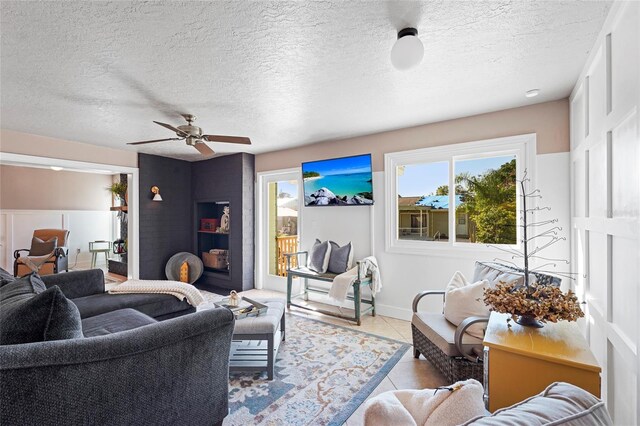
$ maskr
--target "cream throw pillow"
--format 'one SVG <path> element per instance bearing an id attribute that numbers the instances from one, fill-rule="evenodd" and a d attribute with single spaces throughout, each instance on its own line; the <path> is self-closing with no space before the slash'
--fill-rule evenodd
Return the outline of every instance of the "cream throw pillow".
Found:
<path id="1" fill-rule="evenodd" d="M 444 308 L 444 314 L 446 319 L 457 327 L 464 319 L 473 316 L 488 317 L 490 313 L 489 308 L 483 301 L 483 295 L 484 289 L 489 287 L 489 283 L 486 279 L 470 284 L 461 272 L 457 271 L 452 278 L 446 288 Z M 484 336 L 483 330 L 487 324 L 474 324 L 466 330 L 467 333 L 478 338 L 482 339 Z"/>
<path id="2" fill-rule="evenodd" d="M 470 379 L 447 387 L 455 390 L 442 389 L 398 390 L 384 392 L 368 400 L 365 404 L 364 425 L 369 426 L 455 426 L 485 414 L 483 399 L 483 385 L 476 380 Z"/>

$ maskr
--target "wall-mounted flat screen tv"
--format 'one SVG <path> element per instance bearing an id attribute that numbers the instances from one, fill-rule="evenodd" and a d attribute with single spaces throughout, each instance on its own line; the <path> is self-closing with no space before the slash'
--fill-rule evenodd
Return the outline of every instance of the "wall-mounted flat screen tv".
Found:
<path id="1" fill-rule="evenodd" d="M 338 206 L 361 205 L 373 205 L 371 154 L 354 156 L 302 163 L 304 198 L 305 206 Z"/>

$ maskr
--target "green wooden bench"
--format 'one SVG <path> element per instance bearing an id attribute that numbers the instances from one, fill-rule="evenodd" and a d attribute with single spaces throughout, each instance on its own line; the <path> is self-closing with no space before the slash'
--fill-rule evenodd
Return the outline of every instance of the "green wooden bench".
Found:
<path id="1" fill-rule="evenodd" d="M 362 287 L 369 287 L 371 290 L 371 276 L 360 277 L 360 261 L 356 262 L 358 269 L 358 276 L 353 285 L 353 296 L 347 296 L 347 299 L 354 301 L 354 311 L 355 315 L 353 317 L 330 311 L 314 308 L 299 304 L 293 303 L 292 300 L 302 298 L 307 302 L 309 292 L 324 294 L 330 293 L 325 290 L 317 288 L 309 287 L 309 280 L 314 280 L 331 283 L 338 274 L 328 273 L 318 273 L 302 266 L 291 268 L 291 258 L 295 256 L 298 261 L 300 255 L 305 255 L 304 259 L 304 263 L 297 262 L 297 265 L 307 265 L 308 251 L 298 252 L 285 254 L 287 265 L 287 310 L 293 306 L 356 322 L 359 327 L 361 324 L 361 316 L 368 312 L 375 316 L 375 295 L 371 291 L 371 298 L 367 299 L 362 297 Z M 292 283 L 294 276 L 303 279 L 303 289 L 301 293 L 292 296 Z M 362 303 L 370 305 L 362 310 Z"/>

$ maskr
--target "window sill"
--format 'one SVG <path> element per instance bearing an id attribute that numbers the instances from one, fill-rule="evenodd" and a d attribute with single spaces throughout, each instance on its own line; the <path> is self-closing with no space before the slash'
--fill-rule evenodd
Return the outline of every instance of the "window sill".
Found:
<path id="1" fill-rule="evenodd" d="M 388 244 L 386 247 L 386 252 L 396 254 L 457 258 L 467 258 L 479 260 L 478 257 L 482 256 L 491 260 L 496 257 L 500 257 L 507 260 L 512 256 L 499 249 L 482 244 L 470 243 L 428 243 L 420 242 L 417 244 L 406 244 L 406 242 L 398 243 L 396 239 L 396 244 Z M 518 250 L 518 246 L 505 245 L 505 249 L 514 249 Z"/>

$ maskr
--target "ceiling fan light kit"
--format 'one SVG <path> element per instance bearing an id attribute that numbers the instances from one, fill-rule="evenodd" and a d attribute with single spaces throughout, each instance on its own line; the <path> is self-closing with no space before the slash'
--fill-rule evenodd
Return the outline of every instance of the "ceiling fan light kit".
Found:
<path id="1" fill-rule="evenodd" d="M 204 156 L 212 156 L 216 153 L 204 142 L 216 142 L 242 144 L 251 144 L 250 139 L 246 137 L 217 135 L 207 135 L 203 133 L 201 128 L 192 124 L 196 119 L 195 115 L 187 114 L 182 114 L 183 118 L 187 121 L 187 125 L 182 125 L 175 127 L 169 124 L 156 121 L 153 122 L 176 133 L 176 138 L 157 139 L 153 140 L 143 141 L 128 143 L 128 145 L 136 145 L 177 140 L 185 140 L 186 144 L 195 148 Z"/>
<path id="2" fill-rule="evenodd" d="M 417 36 L 418 32 L 416 28 L 404 28 L 398 32 L 397 39 L 391 51 L 391 62 L 396 69 L 404 71 L 417 66 L 422 60 L 424 56 L 424 47 L 421 41 Z"/>

